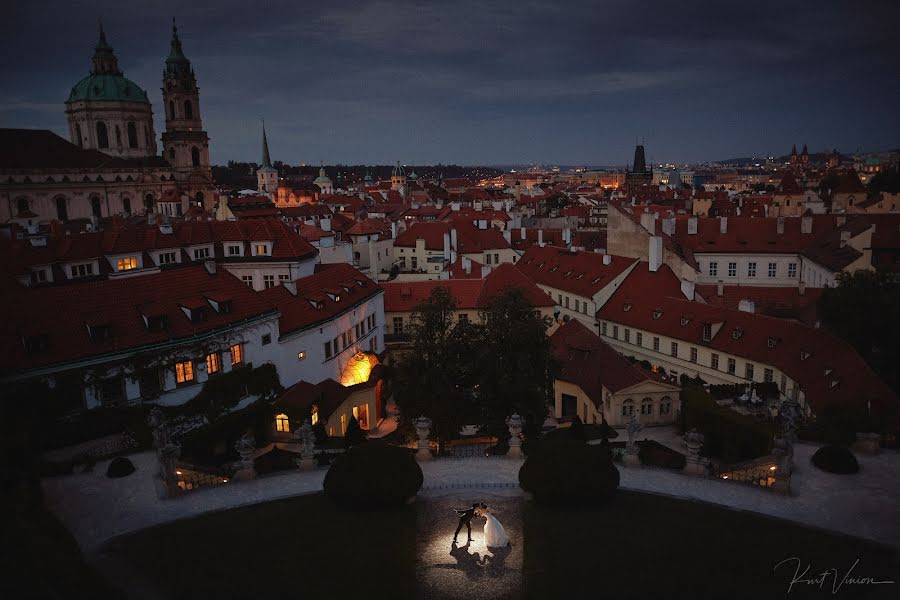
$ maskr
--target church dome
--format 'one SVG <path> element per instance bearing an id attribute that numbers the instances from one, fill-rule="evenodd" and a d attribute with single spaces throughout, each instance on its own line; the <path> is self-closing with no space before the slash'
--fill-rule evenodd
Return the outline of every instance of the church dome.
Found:
<path id="1" fill-rule="evenodd" d="M 328 184 L 328 185 L 332 184 L 332 180 L 326 175 L 324 167 L 320 168 L 319 177 L 316 178 L 313 183 L 322 187 L 322 184 Z"/>
<path id="2" fill-rule="evenodd" d="M 393 169 L 392 172 L 392 176 L 405 177 L 406 175 L 405 169 L 401 166 L 399 160 L 396 165 Z"/>
<path id="3" fill-rule="evenodd" d="M 99 73 L 89 75 L 76 84 L 71 91 L 67 103 L 82 101 L 113 101 L 136 102 L 149 104 L 148 94 L 135 83 L 120 74 Z"/>

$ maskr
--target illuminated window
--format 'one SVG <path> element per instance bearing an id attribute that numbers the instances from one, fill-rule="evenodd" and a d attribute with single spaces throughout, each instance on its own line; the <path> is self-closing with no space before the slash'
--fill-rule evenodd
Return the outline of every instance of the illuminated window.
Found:
<path id="1" fill-rule="evenodd" d="M 340 418 L 341 430 L 342 434 L 346 433 L 347 419 L 347 418 L 346 414 L 342 414 Z"/>
<path id="2" fill-rule="evenodd" d="M 263 244 L 257 244 L 256 247 L 256 254 L 259 255 L 265 255 L 268 253 L 268 249 L 267 245 Z"/>
<path id="3" fill-rule="evenodd" d="M 276 431 L 279 432 L 290 433 L 290 424 L 288 416 L 284 414 L 278 414 L 275 419 L 276 425 Z"/>
<path id="4" fill-rule="evenodd" d="M 243 357 L 242 348 L 240 344 L 235 344 L 230 347 L 231 365 L 237 365 L 243 362 Z"/>
<path id="5" fill-rule="evenodd" d="M 317 405 L 313 405 L 311 411 L 311 424 L 313 425 L 317 424 L 319 420 L 318 409 Z"/>
<path id="6" fill-rule="evenodd" d="M 211 353 L 206 356 L 206 360 L 207 372 L 211 374 L 217 373 L 221 371 L 221 359 L 219 353 Z"/>
<path id="7" fill-rule="evenodd" d="M 124 271 L 136 269 L 138 266 L 136 257 L 128 257 L 124 258 L 118 259 L 117 264 L 117 271 Z"/>
<path id="8" fill-rule="evenodd" d="M 188 383 L 194 380 L 193 362 L 189 360 L 187 361 L 178 362 L 175 364 L 176 378 L 176 382 L 180 384 Z"/>
<path id="9" fill-rule="evenodd" d="M 298 360 L 305 360 L 306 356 L 306 352 L 304 351 L 300 351 L 297 355 Z"/>
<path id="10" fill-rule="evenodd" d="M 353 415 L 357 420 L 361 429 L 369 429 L 368 412 L 368 404 L 363 404 L 353 407 Z"/>

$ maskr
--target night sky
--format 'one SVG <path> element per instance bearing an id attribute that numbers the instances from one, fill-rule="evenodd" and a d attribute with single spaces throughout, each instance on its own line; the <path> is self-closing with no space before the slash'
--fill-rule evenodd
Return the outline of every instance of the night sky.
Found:
<path id="1" fill-rule="evenodd" d="M 811 152 L 833 147 L 845 152 L 900 147 L 900 44 L 897 37 L 900 3 L 892 1 L 727 2 L 723 0 L 672 0 L 559 2 L 542 1 L 344 2 L 193 0 L 136 3 L 122 1 L 7 3 L 0 27 L 0 127 L 49 128 L 68 138 L 63 104 L 72 85 L 88 73 L 100 17 L 126 76 L 149 92 L 160 134 L 162 130 L 161 74 L 168 51 L 173 14 L 200 84 L 203 124 L 210 135 L 213 162 L 260 159 L 260 119 L 265 117 L 273 159 L 292 163 L 405 163 L 618 165 L 630 160 L 636 137 L 645 141 L 650 160 L 683 162 L 788 152 L 792 143 L 808 143 Z"/>

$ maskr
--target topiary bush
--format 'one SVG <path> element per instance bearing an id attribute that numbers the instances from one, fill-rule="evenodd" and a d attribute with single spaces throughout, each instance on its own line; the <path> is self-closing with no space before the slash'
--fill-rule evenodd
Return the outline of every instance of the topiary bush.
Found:
<path id="1" fill-rule="evenodd" d="M 107 477 L 112 478 L 120 478 L 129 475 L 135 471 L 135 467 L 130 459 L 123 457 L 115 457 L 110 463 L 107 469 Z"/>
<path id="2" fill-rule="evenodd" d="M 812 457 L 813 464 L 824 471 L 837 474 L 856 474 L 859 470 L 859 464 L 853 453 L 846 447 L 834 445 L 821 447 Z"/>
<path id="3" fill-rule="evenodd" d="M 528 456 L 519 473 L 519 482 L 523 490 L 532 494 L 536 502 L 549 505 L 580 505 L 595 504 L 609 498 L 619 485 L 619 472 L 613 463 L 608 450 L 598 445 L 591 445 L 575 441 L 558 441 L 550 443 L 544 443 L 534 452 Z"/>
<path id="4" fill-rule="evenodd" d="M 423 474 L 411 451 L 404 448 L 376 442 L 372 442 L 359 446 L 353 447 L 335 459 L 326 474 L 323 485 L 326 495 L 339 506 L 356 510 L 386 508 L 400 506 L 416 494 L 423 484 Z"/>

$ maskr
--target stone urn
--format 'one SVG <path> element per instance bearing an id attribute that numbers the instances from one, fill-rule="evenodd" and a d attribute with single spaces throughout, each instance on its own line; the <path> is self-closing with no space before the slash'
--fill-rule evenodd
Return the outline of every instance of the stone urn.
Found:
<path id="1" fill-rule="evenodd" d="M 707 473 L 707 460 L 700 456 L 699 454 L 706 437 L 695 429 L 693 429 L 684 435 L 684 440 L 688 450 L 688 454 L 685 465 L 683 470 L 686 474 L 700 476 L 705 476 Z"/>
<path id="2" fill-rule="evenodd" d="M 508 458 L 521 459 L 523 455 L 521 446 L 522 444 L 521 435 L 524 424 L 523 418 L 519 415 L 515 413 L 507 418 L 506 422 L 510 436 L 508 441 L 509 449 L 506 455 Z"/>
<path id="3" fill-rule="evenodd" d="M 418 437 L 416 459 L 422 461 L 426 461 L 432 458 L 429 439 L 431 431 L 432 421 L 429 417 L 421 416 L 413 421 L 413 423 Z"/>

